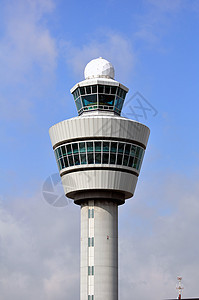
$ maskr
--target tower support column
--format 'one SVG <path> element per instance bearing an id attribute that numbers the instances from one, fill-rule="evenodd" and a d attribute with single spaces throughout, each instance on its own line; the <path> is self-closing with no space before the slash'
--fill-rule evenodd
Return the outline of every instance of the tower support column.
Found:
<path id="1" fill-rule="evenodd" d="M 96 199 L 94 200 L 87 200 L 82 202 L 81 207 L 81 268 L 80 283 L 81 287 L 80 298 L 82 300 L 118 300 L 118 202 L 104 199 Z"/>

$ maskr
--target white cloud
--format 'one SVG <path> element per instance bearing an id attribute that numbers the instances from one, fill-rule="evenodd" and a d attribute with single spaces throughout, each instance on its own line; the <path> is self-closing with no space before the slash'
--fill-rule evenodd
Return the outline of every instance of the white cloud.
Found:
<path id="1" fill-rule="evenodd" d="M 198 232 L 199 222 L 198 181 L 175 173 L 169 177 L 152 174 L 155 179 L 151 183 L 151 178 L 139 185 L 134 199 L 126 201 L 125 205 L 119 208 L 120 233 L 119 237 L 120 251 L 119 257 L 120 265 L 120 298 L 125 300 L 129 299 L 129 293 L 136 299 L 147 299 L 152 300 L 157 299 L 173 298 L 177 296 L 175 288 L 177 275 L 182 275 L 185 288 L 184 297 L 191 297 L 198 296 L 197 286 L 199 263 L 199 236 Z M 9 300 L 13 299 L 63 300 L 67 298 L 79 299 L 79 223 L 80 219 L 79 208 L 71 204 L 64 208 L 54 208 L 42 200 L 39 192 L 34 197 L 8 200 L 1 205 L 0 214 L 0 286 L 2 299 Z"/>
<path id="2" fill-rule="evenodd" d="M 2 16 L 3 28 L 0 40 L 0 63 L 1 67 L 0 72 L 0 78 L 2 87 L 0 96 L 1 108 L 1 116 L 10 118 L 10 115 L 20 118 L 21 114 L 17 115 L 18 108 L 23 106 L 23 113 L 26 107 L 26 110 L 24 116 L 29 113 L 29 108 L 31 107 L 29 91 L 35 83 L 40 83 L 43 77 L 48 78 L 52 75 L 56 64 L 56 58 L 57 54 L 55 42 L 45 24 L 45 14 L 50 13 L 53 9 L 53 1 L 49 0 L 35 1 L 18 0 L 20 1 L 7 1 L 2 8 Z"/>
<path id="3" fill-rule="evenodd" d="M 16 199 L 12 202 L 0 208 L 0 286 L 2 299 L 6 300 L 17 299 L 15 300 L 27 299 L 31 300 L 35 299 L 42 300 L 62 300 L 72 298 L 77 300 L 79 292 L 76 286 L 79 285 L 79 257 L 78 253 L 79 249 L 79 219 L 78 208 L 71 205 L 65 208 L 61 209 L 52 208 L 41 199 L 41 195 L 37 194 L 34 198 L 24 199 Z"/>
<path id="4" fill-rule="evenodd" d="M 108 60 L 112 63 L 115 68 L 116 78 L 119 80 L 118 76 L 120 76 L 120 80 L 124 81 L 128 78 L 129 72 L 131 72 L 135 62 L 135 56 L 130 41 L 123 36 L 117 33 L 107 33 L 103 36 L 99 33 L 97 38 L 91 39 L 88 43 L 83 45 L 80 49 L 72 44 L 72 43 L 64 41 L 60 41 L 60 49 L 63 54 L 66 58 L 66 61 L 73 71 L 78 75 L 80 79 L 84 79 L 83 75 L 83 71 L 87 63 L 91 60 L 98 57 L 102 57 Z"/>
<path id="5" fill-rule="evenodd" d="M 160 299 L 175 298 L 177 295 L 175 290 L 175 286 L 178 275 L 182 275 L 185 287 L 184 292 L 184 297 L 198 297 L 197 285 L 199 262 L 198 251 L 199 253 L 199 237 L 198 230 L 199 222 L 198 181 L 181 175 L 175 174 L 170 174 L 170 176 L 161 180 L 161 185 L 159 179 L 153 178 L 154 182 L 144 183 L 135 196 L 135 200 L 131 200 L 125 205 L 128 205 L 126 218 L 128 221 L 123 222 L 123 227 L 120 234 L 121 242 L 120 250 L 121 260 L 121 283 L 123 294 L 122 299 L 127 300 L 129 293 L 134 294 L 136 299 Z M 125 233 L 125 229 L 132 225 L 131 232 Z M 167 208 L 164 215 L 162 212 L 162 205 L 164 208 L 166 203 Z M 154 203 L 154 199 L 157 199 L 158 194 L 159 200 Z M 122 213 L 122 218 L 125 210 L 125 207 Z"/>

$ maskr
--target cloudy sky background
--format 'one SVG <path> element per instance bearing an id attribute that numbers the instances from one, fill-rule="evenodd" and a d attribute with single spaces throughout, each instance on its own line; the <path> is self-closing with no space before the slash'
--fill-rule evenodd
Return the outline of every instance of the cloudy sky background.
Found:
<path id="1" fill-rule="evenodd" d="M 130 99 L 138 90 L 159 113 L 154 117 L 151 111 L 138 119 L 150 127 L 151 135 L 134 198 L 119 208 L 120 300 L 126 300 L 130 298 L 155 300 L 178 297 L 175 288 L 177 275 L 182 275 L 184 286 L 184 297 L 199 297 L 198 285 L 199 271 L 199 143 L 198 135 L 199 113 L 198 99 L 199 63 L 199 1 L 179 0 L 101 1 L 27 0 L 0 0 L 0 135 L 1 139 L 0 206 L 0 298 L 4 300 L 52 300 L 79 299 L 79 221 L 80 212 L 79 207 L 69 204 L 61 208 L 56 208 L 48 203 L 42 193 L 43 183 L 53 174 L 58 172 L 48 133 L 49 127 L 62 120 L 77 116 L 76 109 L 69 91 L 74 84 L 83 79 L 84 66 L 92 59 L 101 56 L 111 61 L 115 68 L 116 78 L 130 88 L 124 110 L 124 115 L 132 119 L 131 109 L 135 104 Z"/>

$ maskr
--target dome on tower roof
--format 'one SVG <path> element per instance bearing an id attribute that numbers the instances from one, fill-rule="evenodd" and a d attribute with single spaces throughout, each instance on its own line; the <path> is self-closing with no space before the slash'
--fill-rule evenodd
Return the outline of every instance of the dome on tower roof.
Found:
<path id="1" fill-rule="evenodd" d="M 110 62 L 105 59 L 104 60 L 101 56 L 100 58 L 94 59 L 89 62 L 86 66 L 84 72 L 85 79 L 98 78 L 109 78 L 114 79 L 114 77 L 115 73 L 114 68 Z"/>

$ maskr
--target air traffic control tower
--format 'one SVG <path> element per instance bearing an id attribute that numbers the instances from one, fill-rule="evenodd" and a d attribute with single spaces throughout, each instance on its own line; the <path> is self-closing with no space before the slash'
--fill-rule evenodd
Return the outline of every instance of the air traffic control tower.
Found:
<path id="1" fill-rule="evenodd" d="M 114 79 L 114 69 L 111 63 L 101 57 L 88 62 L 84 72 L 86 78 L 71 89 L 79 116 L 58 123 L 50 128 L 50 135 L 65 194 L 69 198 L 73 199 L 75 204 L 81 206 L 81 221 L 80 300 L 118 300 L 118 206 L 124 204 L 125 200 L 133 196 L 138 178 L 149 135 L 149 128 L 138 122 L 120 116 L 123 105 L 128 88 Z"/>

